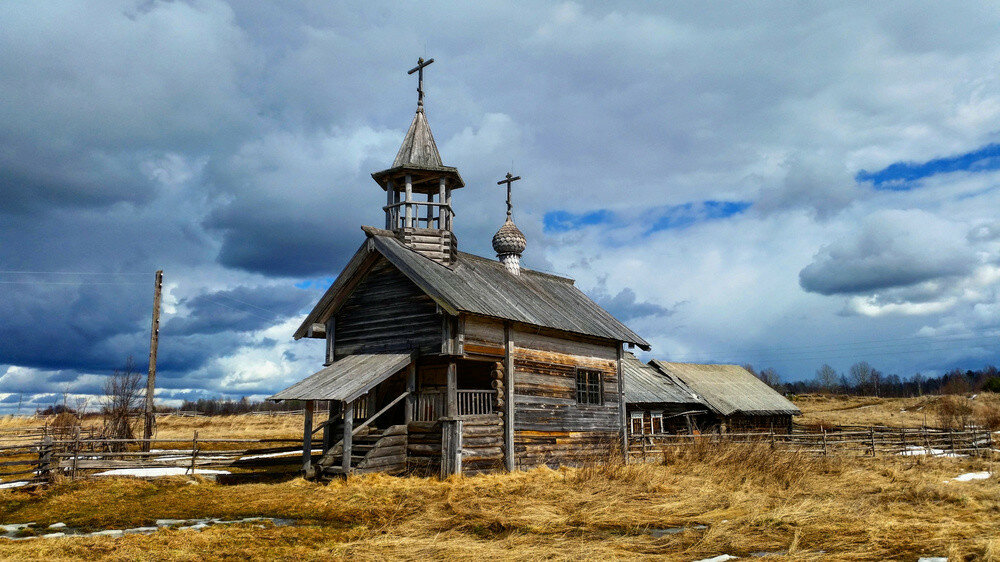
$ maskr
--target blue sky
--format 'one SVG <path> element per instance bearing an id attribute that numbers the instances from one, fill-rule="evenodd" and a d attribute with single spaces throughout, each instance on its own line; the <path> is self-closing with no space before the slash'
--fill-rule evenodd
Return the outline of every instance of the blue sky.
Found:
<path id="1" fill-rule="evenodd" d="M 148 351 L 151 283 L 154 270 L 166 270 L 158 398 L 166 403 L 207 396 L 263 397 L 312 373 L 323 363 L 322 345 L 290 339 L 295 326 L 363 241 L 360 224 L 381 225 L 384 196 L 369 174 L 390 165 L 415 109 L 415 82 L 406 72 L 420 55 L 437 61 L 425 73 L 427 115 L 445 163 L 457 167 L 468 185 L 455 193 L 456 233 L 463 250 L 491 257 L 490 238 L 505 218 L 504 191 L 495 184 L 509 170 L 524 178 L 514 185 L 514 218 L 527 237 L 526 266 L 566 275 L 654 344 L 653 356 L 677 361 L 749 363 L 775 367 L 787 381 L 811 377 L 824 361 L 845 372 L 855 360 L 904 376 L 1000 363 L 993 336 L 1000 335 L 1000 232 L 999 209 L 1000 9 L 991 4 L 883 3 L 789 4 L 584 2 L 366 4 L 188 1 L 11 2 L 0 3 L 0 191 L 0 412 L 44 406 L 62 395 L 96 399 L 104 378 L 130 355 L 144 359 Z"/>
<path id="2" fill-rule="evenodd" d="M 1000 168 L 1000 145 L 992 143 L 965 153 L 935 158 L 921 162 L 895 162 L 882 169 L 872 172 L 862 170 L 855 176 L 859 182 L 870 182 L 876 189 L 905 190 L 919 186 L 919 181 L 935 175 L 966 171 L 975 172 L 990 171 Z"/>

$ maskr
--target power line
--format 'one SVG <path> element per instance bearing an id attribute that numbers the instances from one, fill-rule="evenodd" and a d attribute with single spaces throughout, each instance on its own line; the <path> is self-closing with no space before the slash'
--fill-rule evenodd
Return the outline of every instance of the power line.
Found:
<path id="1" fill-rule="evenodd" d="M 82 272 L 60 271 L 33 271 L 11 270 L 0 270 L 0 274 L 32 274 L 55 275 L 151 275 L 151 272 Z"/>
<path id="2" fill-rule="evenodd" d="M 145 285 L 148 283 L 142 282 L 118 281 L 88 281 L 66 282 L 27 281 L 26 279 L 22 281 L 0 281 L 0 284 L 14 284 L 37 285 Z"/>

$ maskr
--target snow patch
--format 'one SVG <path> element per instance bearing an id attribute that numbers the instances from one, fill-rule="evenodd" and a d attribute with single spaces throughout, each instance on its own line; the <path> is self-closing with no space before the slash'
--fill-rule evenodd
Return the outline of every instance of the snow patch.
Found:
<path id="1" fill-rule="evenodd" d="M 27 481 L 14 481 L 12 482 L 0 483 L 0 489 L 7 489 L 20 487 L 25 486 L 31 483 Z"/>
<path id="2" fill-rule="evenodd" d="M 95 476 L 130 476 L 151 478 L 167 476 L 186 475 L 190 474 L 190 469 L 179 467 L 164 467 L 160 468 L 120 469 L 114 469 L 95 474 Z M 220 470 L 215 470 L 195 469 L 195 475 L 219 475 L 232 474 L 228 471 Z"/>
<path id="3" fill-rule="evenodd" d="M 693 562 L 726 562 L 730 560 L 737 559 L 738 557 L 732 555 L 725 554 L 717 556 L 711 558 L 701 559 Z"/>
<path id="4" fill-rule="evenodd" d="M 991 473 L 984 471 L 982 472 L 977 472 L 965 473 L 958 476 L 951 480 L 945 480 L 944 483 L 955 482 L 966 482 L 976 480 L 983 480 L 987 479 L 991 477 Z"/>
<path id="5" fill-rule="evenodd" d="M 290 451 L 275 453 L 255 455 L 245 456 L 241 457 L 241 460 L 254 459 L 273 458 L 285 456 L 301 455 L 305 452 L 302 449 L 297 451 Z"/>

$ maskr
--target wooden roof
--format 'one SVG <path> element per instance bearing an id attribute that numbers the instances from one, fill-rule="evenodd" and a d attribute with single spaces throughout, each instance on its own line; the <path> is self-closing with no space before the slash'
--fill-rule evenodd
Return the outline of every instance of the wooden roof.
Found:
<path id="1" fill-rule="evenodd" d="M 654 360 L 649 363 L 663 374 L 687 386 L 695 393 L 714 411 L 724 417 L 737 413 L 756 415 L 790 414 L 797 415 L 802 413 L 793 403 L 749 372 L 741 367 L 734 365 L 724 365 L 677 363 Z"/>
<path id="2" fill-rule="evenodd" d="M 705 406 L 695 393 L 685 386 L 659 373 L 657 369 L 643 363 L 631 353 L 625 353 L 622 358 L 622 368 L 625 398 L 627 403 L 655 403 L 688 404 L 705 410 Z"/>
<path id="3" fill-rule="evenodd" d="M 406 367 L 412 360 L 411 353 L 400 354 L 367 354 L 351 355 L 337 361 L 294 385 L 271 396 L 268 400 L 332 400 L 351 401 L 364 394 L 389 377 Z"/>
<path id="4" fill-rule="evenodd" d="M 464 183 L 456 168 L 444 165 L 434 139 L 423 109 L 417 110 L 393 163 L 389 169 L 374 173 L 371 176 L 385 189 L 389 180 L 398 180 L 403 176 L 410 174 L 414 191 L 437 193 L 438 187 L 433 181 L 429 186 L 423 184 L 443 176 L 450 179 L 449 185 L 453 188 L 463 187 Z"/>
<path id="5" fill-rule="evenodd" d="M 499 261 L 459 252 L 454 263 L 448 266 L 436 262 L 405 246 L 388 231 L 363 226 L 369 238 L 296 332 L 295 339 L 307 336 L 310 325 L 324 322 L 331 317 L 352 287 L 351 277 L 363 274 L 363 263 L 370 252 L 382 255 L 450 314 L 469 313 L 637 345 L 644 349 L 649 349 L 648 343 L 579 290 L 572 280 L 523 268 L 518 276 L 511 275 Z"/>

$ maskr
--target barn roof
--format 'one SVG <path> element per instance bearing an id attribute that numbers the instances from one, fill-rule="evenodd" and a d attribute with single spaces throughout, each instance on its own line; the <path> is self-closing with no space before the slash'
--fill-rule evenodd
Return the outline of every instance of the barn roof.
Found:
<path id="1" fill-rule="evenodd" d="M 631 353 L 625 353 L 622 358 L 622 370 L 626 403 L 654 403 L 695 404 L 703 407 L 704 405 L 695 393 L 685 386 L 660 373 L 657 369 L 643 363 Z"/>
<path id="2" fill-rule="evenodd" d="M 705 404 L 720 415 L 727 416 L 737 413 L 763 415 L 786 414 L 798 415 L 802 412 L 791 402 L 745 369 L 735 365 L 723 365 L 676 363 L 654 360 L 650 364 L 658 369 L 663 374 L 687 386 L 699 396 Z"/>
<path id="3" fill-rule="evenodd" d="M 377 253 L 384 257 L 450 314 L 469 313 L 638 345 L 644 349 L 649 349 L 648 343 L 588 297 L 574 285 L 573 280 L 522 268 L 519 276 L 511 275 L 499 261 L 458 251 L 456 261 L 447 267 L 407 247 L 388 231 L 364 226 L 369 238 L 295 333 L 296 339 L 306 336 L 311 325 L 324 322 L 334 313 L 345 292 L 349 292 L 352 285 L 345 276 L 363 275 L 362 267 L 351 265 L 363 261 L 367 253 Z"/>
<path id="4" fill-rule="evenodd" d="M 330 400 L 351 401 L 364 394 L 389 377 L 409 365 L 412 359 L 411 353 L 403 354 L 363 354 L 346 356 L 294 385 L 271 396 L 268 400 Z"/>

